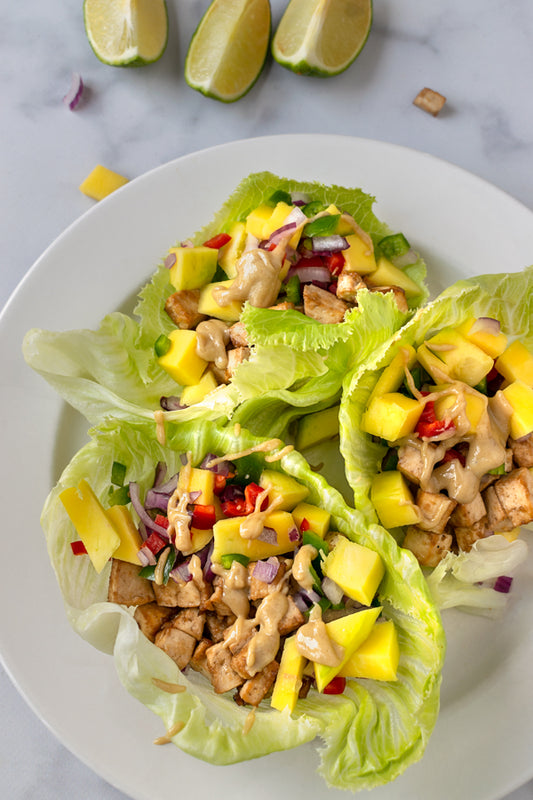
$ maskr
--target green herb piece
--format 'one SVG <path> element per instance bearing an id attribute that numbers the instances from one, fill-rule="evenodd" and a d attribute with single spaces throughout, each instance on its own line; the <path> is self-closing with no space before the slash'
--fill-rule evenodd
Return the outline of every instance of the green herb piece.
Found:
<path id="1" fill-rule="evenodd" d="M 129 492 L 129 485 L 125 485 L 113 491 L 112 492 L 109 497 L 109 502 L 108 500 L 110 506 L 119 505 L 127 505 L 131 500 Z"/>
<path id="2" fill-rule="evenodd" d="M 287 282 L 286 287 L 286 293 L 287 301 L 292 303 L 295 305 L 300 305 L 302 301 L 301 294 L 300 284 L 300 280 L 297 275 L 293 275 Z"/>
<path id="3" fill-rule="evenodd" d="M 292 205 L 292 199 L 291 195 L 287 192 L 282 190 L 277 190 L 271 195 L 267 201 L 267 205 L 275 207 L 279 202 L 283 202 L 288 205 Z"/>
<path id="4" fill-rule="evenodd" d="M 488 384 L 486 376 L 474 387 L 478 392 L 479 392 L 485 395 L 488 395 Z"/>
<path id="5" fill-rule="evenodd" d="M 161 357 L 165 355 L 169 350 L 171 345 L 171 341 L 165 334 L 161 334 L 157 339 L 154 344 L 154 350 L 157 357 Z"/>
<path id="6" fill-rule="evenodd" d="M 112 466 L 111 477 L 111 483 L 116 486 L 123 487 L 126 473 L 126 466 L 119 462 L 114 461 Z"/>
<path id="7" fill-rule="evenodd" d="M 324 205 L 319 201 L 315 200 L 310 202 L 302 207 L 303 213 L 309 218 L 315 215 L 324 209 Z"/>
<path id="8" fill-rule="evenodd" d="M 506 470 L 505 469 L 505 464 L 501 464 L 501 465 L 497 467 L 490 470 L 489 469 L 489 474 L 494 475 L 501 475 L 505 474 Z"/>
<path id="9" fill-rule="evenodd" d="M 389 471 L 393 471 L 397 469 L 398 461 L 398 451 L 394 448 L 390 448 L 385 455 L 381 463 L 381 472 Z"/>
<path id="10" fill-rule="evenodd" d="M 246 567 L 250 560 L 247 556 L 237 553 L 233 554 L 225 554 L 221 556 L 221 563 L 224 569 L 230 569 L 234 560 Z"/>
<path id="11" fill-rule="evenodd" d="M 177 552 L 175 548 L 171 546 L 171 548 L 164 566 L 163 571 L 163 582 L 165 585 L 167 584 L 172 570 L 176 561 L 177 557 Z"/>
<path id="12" fill-rule="evenodd" d="M 315 533 L 311 530 L 305 530 L 302 535 L 302 541 L 304 545 L 308 544 L 314 547 L 318 552 L 322 551 L 326 555 L 328 555 L 330 549 L 328 543 Z"/>
<path id="13" fill-rule="evenodd" d="M 341 214 L 327 214 L 305 225 L 303 232 L 304 237 L 324 236 L 331 235 L 335 233 Z"/>
<path id="14" fill-rule="evenodd" d="M 410 244 L 402 233 L 398 233 L 386 237 L 379 241 L 379 247 L 382 253 L 387 259 L 392 261 L 394 259 L 404 255 L 410 250 Z"/>

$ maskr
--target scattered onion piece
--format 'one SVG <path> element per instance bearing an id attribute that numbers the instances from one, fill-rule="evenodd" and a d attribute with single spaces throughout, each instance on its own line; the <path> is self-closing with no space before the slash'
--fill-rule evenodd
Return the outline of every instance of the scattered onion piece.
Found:
<path id="1" fill-rule="evenodd" d="M 261 560 L 256 562 L 253 572 L 253 577 L 268 584 L 272 583 L 276 577 L 279 569 L 279 563 L 277 559 L 272 557 L 265 561 Z"/>
<path id="2" fill-rule="evenodd" d="M 71 111 L 75 110 L 81 100 L 84 89 L 83 81 L 79 73 L 74 72 L 72 76 L 70 89 L 64 97 L 63 102 Z"/>

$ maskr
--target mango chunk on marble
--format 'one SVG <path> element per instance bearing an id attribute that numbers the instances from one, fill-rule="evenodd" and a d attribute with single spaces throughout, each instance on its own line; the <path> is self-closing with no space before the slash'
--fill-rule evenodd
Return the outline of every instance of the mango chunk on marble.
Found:
<path id="1" fill-rule="evenodd" d="M 130 181 L 128 179 L 112 171 L 101 165 L 97 165 L 79 186 L 79 190 L 84 194 L 98 202 Z"/>

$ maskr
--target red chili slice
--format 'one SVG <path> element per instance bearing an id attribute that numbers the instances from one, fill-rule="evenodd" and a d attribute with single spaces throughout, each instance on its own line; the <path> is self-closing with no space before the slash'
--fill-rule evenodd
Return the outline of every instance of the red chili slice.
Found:
<path id="1" fill-rule="evenodd" d="M 242 516 L 250 513 L 247 509 L 248 505 L 245 498 L 240 498 L 235 500 L 222 502 L 221 505 L 223 514 L 227 517 L 233 517 Z"/>
<path id="2" fill-rule="evenodd" d="M 340 252 L 336 253 L 333 253 L 324 257 L 324 264 L 330 271 L 333 276 L 338 276 L 342 271 L 344 267 L 345 261 L 344 255 Z"/>
<path id="3" fill-rule="evenodd" d="M 161 514 L 157 514 L 154 521 L 157 525 L 166 529 L 169 525 L 169 522 L 167 517 Z"/>
<path id="4" fill-rule="evenodd" d="M 193 508 L 191 526 L 199 530 L 207 530 L 213 527 L 216 521 L 216 513 L 214 505 L 204 505 L 196 504 Z"/>
<path id="5" fill-rule="evenodd" d="M 204 246 L 210 248 L 215 249 L 219 249 L 225 245 L 231 240 L 231 236 L 226 233 L 221 233 L 204 242 Z"/>
<path id="6" fill-rule="evenodd" d="M 255 509 L 256 501 L 259 495 L 263 493 L 265 489 L 254 483 L 250 483 L 245 488 L 245 497 L 249 510 L 247 513 L 252 513 Z M 263 511 L 268 507 L 268 497 L 265 497 L 261 504 L 260 510 Z"/>
<path id="7" fill-rule="evenodd" d="M 78 555 L 87 554 L 86 548 L 84 544 L 81 540 L 71 542 L 71 548 L 74 555 Z"/>
<path id="8" fill-rule="evenodd" d="M 303 518 L 301 523 L 300 526 L 300 532 L 302 533 L 307 531 L 310 529 L 310 525 L 309 521 L 305 518 Z"/>
<path id="9" fill-rule="evenodd" d="M 165 541 L 157 532 L 153 531 L 144 542 L 144 545 L 155 555 L 167 546 L 168 542 Z"/>
<path id="10" fill-rule="evenodd" d="M 226 476 L 217 474 L 214 474 L 214 494 L 217 496 L 221 494 L 226 486 L 227 480 Z"/>
<path id="11" fill-rule="evenodd" d="M 344 692 L 346 685 L 346 680 L 344 677 L 336 676 L 324 689 L 324 694 L 335 695 L 341 694 Z"/>
<path id="12" fill-rule="evenodd" d="M 434 408 L 434 401 L 428 401 L 425 405 L 424 409 L 415 428 L 415 432 L 422 438 L 433 438 L 438 436 L 447 431 L 456 429 L 453 420 L 437 420 Z"/>

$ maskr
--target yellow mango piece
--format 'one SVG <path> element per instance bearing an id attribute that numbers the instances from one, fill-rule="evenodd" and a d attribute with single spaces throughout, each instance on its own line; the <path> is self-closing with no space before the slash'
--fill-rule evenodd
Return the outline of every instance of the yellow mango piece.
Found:
<path id="1" fill-rule="evenodd" d="M 374 476 L 371 489 L 371 500 L 382 525 L 387 529 L 416 524 L 422 519 L 418 508 L 414 503 L 413 497 L 404 476 L 398 471 L 387 471 Z"/>
<path id="2" fill-rule="evenodd" d="M 265 225 L 263 230 L 268 235 L 264 238 L 267 238 L 276 230 L 280 228 L 285 224 L 285 220 L 295 207 L 282 201 L 278 202 L 269 220 Z M 295 232 L 289 241 L 290 246 L 296 249 L 298 246 L 301 236 L 303 227 Z"/>
<path id="3" fill-rule="evenodd" d="M 292 514 L 295 524 L 300 528 L 303 520 L 306 519 L 309 524 L 309 528 L 323 539 L 325 535 L 329 530 L 331 516 L 330 512 L 312 504 L 301 502 L 292 510 Z"/>
<path id="4" fill-rule="evenodd" d="M 372 435 L 378 436 L 388 441 L 393 442 L 413 432 L 423 410 L 423 405 L 417 400 L 396 392 L 390 392 L 373 398 L 362 418 L 361 425 L 362 429 Z"/>
<path id="5" fill-rule="evenodd" d="M 483 325 L 482 320 L 478 321 L 476 318 L 472 317 L 468 319 L 457 328 L 458 332 L 489 355 L 494 359 L 501 355 L 506 348 L 507 344 L 507 336 L 502 332 L 496 333 L 492 333 L 488 327 Z"/>
<path id="6" fill-rule="evenodd" d="M 169 350 L 162 356 L 158 357 L 158 363 L 178 384 L 185 386 L 198 384 L 203 373 L 207 366 L 207 362 L 199 356 L 196 351 L 197 336 L 196 331 L 177 329 L 168 334 L 171 344 Z"/>
<path id="7" fill-rule="evenodd" d="M 233 284 L 234 279 L 217 282 L 208 284 L 201 290 L 198 307 L 199 313 L 222 320 L 229 323 L 235 322 L 240 318 L 242 307 L 242 302 L 238 300 L 233 300 L 226 306 L 219 305 L 213 292 L 217 287 L 228 288 Z"/>
<path id="8" fill-rule="evenodd" d="M 296 449 L 302 450 L 331 439 L 339 433 L 339 405 L 303 416 L 299 421 L 296 439 Z"/>
<path id="9" fill-rule="evenodd" d="M 396 629 L 391 619 L 374 625 L 372 630 L 368 637 L 363 643 L 353 654 L 338 674 L 343 677 L 362 678 L 384 681 L 397 681 L 397 670 L 399 662 L 400 653 Z"/>
<path id="10" fill-rule="evenodd" d="M 356 233 L 351 233 L 346 236 L 349 247 L 343 251 L 345 262 L 343 268 L 348 271 L 356 272 L 360 275 L 367 275 L 373 272 L 377 269 L 377 263 L 375 257 L 374 252 L 370 250 L 368 243 L 364 241 Z"/>
<path id="11" fill-rule="evenodd" d="M 330 551 L 323 563 L 323 573 L 340 586 L 346 595 L 364 605 L 371 605 L 385 571 L 382 559 L 378 553 L 366 547 L 362 546 L 343 537 L 339 537 L 336 541 L 335 547 Z"/>
<path id="12" fill-rule="evenodd" d="M 236 553 L 244 555 L 254 561 L 289 552 L 295 550 L 296 542 L 290 540 L 289 534 L 294 528 L 294 520 L 291 514 L 285 511 L 275 511 L 266 517 L 265 526 L 275 529 L 277 536 L 277 544 L 272 544 L 256 539 L 245 539 L 240 536 L 240 526 L 247 516 L 222 519 L 216 522 L 213 529 L 214 535 L 214 548 L 212 556 L 213 562 L 220 563 L 221 555 Z"/>
<path id="13" fill-rule="evenodd" d="M 455 328 L 444 328 L 425 342 L 426 347 L 437 356 L 444 364 L 447 372 L 451 378 L 465 383 L 470 386 L 475 386 L 490 372 L 494 365 L 493 358 L 464 337 Z"/>
<path id="14" fill-rule="evenodd" d="M 401 346 L 391 361 L 382 372 L 368 400 L 369 405 L 374 397 L 395 392 L 400 388 L 403 383 L 406 374 L 405 369 L 412 369 L 416 361 L 416 351 L 411 345 L 407 344 Z"/>
<path id="15" fill-rule="evenodd" d="M 216 249 L 203 246 L 194 247 L 175 247 L 170 249 L 166 259 L 175 257 L 175 261 L 169 270 L 169 281 L 176 290 L 187 290 L 200 289 L 211 281 L 216 271 L 218 251 Z"/>
<path id="16" fill-rule="evenodd" d="M 521 529 L 522 528 L 518 527 L 508 531 L 494 531 L 494 535 L 500 535 L 507 539 L 511 543 L 520 537 Z"/>
<path id="17" fill-rule="evenodd" d="M 353 229 L 349 222 L 348 222 L 340 218 L 334 232 L 337 235 L 346 236 L 353 233 Z M 326 210 L 329 214 L 333 215 L 342 214 L 342 213 L 335 204 L 331 204 Z"/>
<path id="18" fill-rule="evenodd" d="M 218 251 L 218 261 L 221 267 L 229 278 L 235 278 L 237 273 L 236 264 L 244 250 L 247 236 L 246 227 L 244 222 L 235 222 L 229 231 L 229 235 L 233 238 Z"/>
<path id="19" fill-rule="evenodd" d="M 336 667 L 330 667 L 315 663 L 314 665 L 317 690 L 321 693 L 324 689 L 345 665 L 352 655 L 363 643 L 369 636 L 377 618 L 382 611 L 382 607 L 374 607 L 357 612 L 326 623 L 327 634 L 332 641 L 344 648 L 344 656 L 340 664 Z"/>
<path id="20" fill-rule="evenodd" d="M 393 265 L 389 260 L 382 256 L 378 259 L 376 270 L 370 273 L 365 280 L 371 287 L 382 286 L 397 286 L 403 289 L 407 299 L 418 296 L 421 292 L 420 287 L 402 270 Z"/>
<path id="21" fill-rule="evenodd" d="M 470 427 L 465 431 L 465 435 L 470 435 L 475 433 L 479 423 L 487 408 L 487 397 L 478 392 L 472 393 L 468 392 L 464 394 L 465 411 Z M 434 409 L 437 419 L 442 420 L 449 415 L 450 410 L 456 405 L 457 399 L 455 394 L 451 393 L 439 398 L 435 401 Z M 446 387 L 441 386 L 437 386 L 434 391 L 439 391 Z"/>
<path id="22" fill-rule="evenodd" d="M 73 487 L 65 489 L 59 496 L 66 511 L 86 549 L 93 565 L 98 573 L 102 571 L 121 543 L 120 536 L 87 481 L 81 479 L 77 488 Z"/>
<path id="23" fill-rule="evenodd" d="M 248 214 L 245 225 L 246 231 L 248 233 L 260 240 L 267 239 L 269 235 L 267 225 L 272 215 L 274 210 L 272 207 L 265 204 L 259 206 Z"/>
<path id="24" fill-rule="evenodd" d="M 101 165 L 97 165 L 79 186 L 81 192 L 95 200 L 100 201 L 119 188 L 129 182 L 128 179 L 112 171 Z"/>
<path id="25" fill-rule="evenodd" d="M 448 381 L 452 378 L 446 364 L 429 349 L 425 343 L 424 343 L 417 348 L 417 359 L 421 365 L 437 384 Z"/>
<path id="26" fill-rule="evenodd" d="M 113 554 L 114 558 L 141 566 L 141 562 L 137 554 L 143 544 L 142 538 L 132 518 L 130 511 L 125 506 L 115 505 L 106 510 L 106 515 L 117 532 L 120 538 L 120 544 Z"/>
<path id="27" fill-rule="evenodd" d="M 495 362 L 495 366 L 498 372 L 502 375 L 509 381 L 521 381 L 531 387 L 533 387 L 533 354 L 519 341 L 515 339 Z"/>
<path id="28" fill-rule="evenodd" d="M 205 398 L 205 396 L 215 389 L 218 385 L 217 381 L 212 372 L 208 370 L 206 370 L 198 383 L 194 385 L 186 386 L 183 390 L 180 397 L 180 401 L 182 405 L 190 406 L 200 402 Z"/>
<path id="29" fill-rule="evenodd" d="M 302 501 L 309 495 L 309 489 L 298 482 L 292 477 L 283 473 L 272 470 L 263 470 L 259 480 L 259 484 L 262 488 L 271 487 L 268 496 L 270 502 L 278 498 L 282 498 L 282 502 L 277 508 L 280 510 L 291 511 Z"/>
<path id="30" fill-rule="evenodd" d="M 181 491 L 192 493 L 200 491 L 200 495 L 194 500 L 194 504 L 207 505 L 213 505 L 215 496 L 214 493 L 215 473 L 209 470 L 198 468 L 192 468 L 190 472 L 190 478 L 186 487 L 184 479 L 186 476 L 185 470 L 181 470 L 178 482 Z"/>
<path id="31" fill-rule="evenodd" d="M 306 660 L 298 651 L 296 647 L 295 636 L 287 638 L 285 641 L 278 671 L 272 693 L 271 700 L 271 706 L 277 710 L 282 711 L 287 707 L 292 714 L 296 704 L 301 686 L 304 667 Z"/>
<path id="32" fill-rule="evenodd" d="M 191 548 L 182 551 L 183 555 L 188 556 L 202 549 L 210 542 L 213 537 L 213 530 L 211 529 L 203 530 L 191 527 L 191 536 L 192 544 Z"/>
<path id="33" fill-rule="evenodd" d="M 501 391 L 512 408 L 511 423 L 511 438 L 518 439 L 533 432 L 533 388 L 520 380 L 516 380 Z"/>

